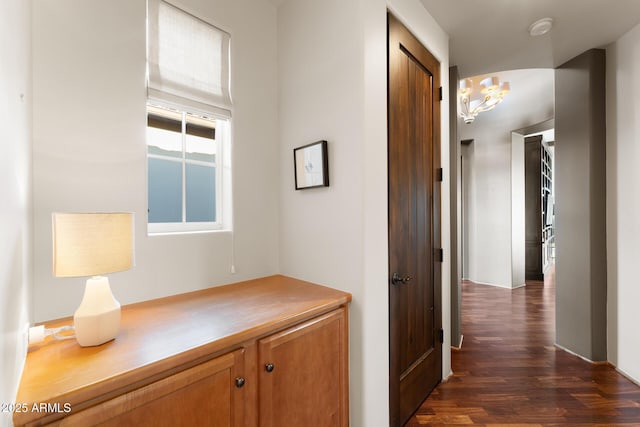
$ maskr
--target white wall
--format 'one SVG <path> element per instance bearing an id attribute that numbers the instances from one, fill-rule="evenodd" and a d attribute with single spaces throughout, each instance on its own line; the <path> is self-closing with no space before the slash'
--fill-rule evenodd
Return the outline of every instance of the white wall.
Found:
<path id="1" fill-rule="evenodd" d="M 637 305 L 640 300 L 640 288 L 637 282 L 637 264 L 640 257 L 640 224 L 637 219 L 640 208 L 640 173 L 637 166 L 640 161 L 640 148 L 638 144 L 640 137 L 640 84 L 637 80 L 640 70 L 640 25 L 636 27 L 607 48 L 607 154 L 607 213 L 607 273 L 608 293 L 607 298 L 608 360 L 640 384 L 640 344 L 637 327 L 640 322 L 640 312 Z"/>
<path id="2" fill-rule="evenodd" d="M 30 2 L 19 0 L 0 1 L 0 151 L 0 174 L 2 207 L 0 214 L 0 403 L 7 404 L 14 402 L 27 349 L 23 339 L 23 332 L 31 317 L 32 259 L 31 171 L 31 101 L 30 18 L 31 9 Z M 0 426 L 11 425 L 11 414 L 0 410 Z"/>
<path id="3" fill-rule="evenodd" d="M 472 195 L 475 194 L 474 182 L 471 178 L 474 176 L 473 165 L 473 151 L 475 147 L 473 143 L 461 145 L 461 202 L 460 206 L 461 222 L 461 245 L 462 267 L 462 280 L 469 280 L 469 265 L 470 243 L 471 239 L 470 235 L 471 231 L 475 231 L 475 227 L 472 227 L 472 222 L 475 217 L 475 205 L 472 201 Z M 461 125 L 459 120 L 458 132 Z"/>
<path id="4" fill-rule="evenodd" d="M 188 0 L 188 10 L 201 14 L 232 34 L 233 55 L 234 141 L 234 208 L 236 276 L 229 275 L 231 243 L 229 234 L 147 238 L 146 233 L 144 43 L 144 2 L 81 0 L 40 0 L 34 3 L 34 150 L 36 319 L 71 315 L 81 297 L 83 279 L 55 279 L 51 277 L 50 220 L 51 211 L 127 210 L 137 212 L 137 265 L 133 270 L 112 275 L 112 288 L 122 304 L 277 272 L 312 280 L 352 292 L 354 297 L 351 314 L 351 408 L 353 425 L 386 425 L 388 418 L 388 360 L 386 122 L 386 5 L 385 0 L 332 0 L 319 5 L 311 0 L 292 0 L 279 9 L 277 37 L 275 7 L 258 1 Z M 293 191 L 292 147 L 323 138 L 329 140 L 331 188 L 301 192 Z M 442 86 L 448 86 L 448 38 L 417 0 L 390 0 L 390 7 L 441 62 Z M 445 334 L 443 374 L 450 375 L 449 331 L 449 187 L 446 177 L 442 187 L 442 242 L 445 254 L 442 303 Z M 448 99 L 442 102 L 442 166 L 448 169 Z"/>
<path id="5" fill-rule="evenodd" d="M 123 304 L 276 273 L 278 269 L 278 187 L 276 57 L 276 8 L 266 1 L 244 0 L 182 0 L 177 4 L 230 32 L 232 37 L 233 155 L 235 254 L 236 275 L 231 275 L 232 235 L 227 232 L 174 236 L 146 237 L 146 178 L 145 1 L 39 0 L 33 4 L 33 92 L 35 259 L 35 319 L 42 320 L 71 315 L 81 300 L 84 279 L 56 279 L 51 275 L 51 212 L 59 211 L 131 211 L 136 213 L 136 267 L 129 271 L 111 275 L 113 293 Z"/>
<path id="6" fill-rule="evenodd" d="M 524 135 L 516 132 L 512 132 L 511 137 L 511 246 L 511 272 L 512 276 L 511 283 L 512 287 L 518 287 L 525 284 L 525 272 L 526 268 L 525 247 L 526 234 L 525 225 L 525 150 Z"/>
<path id="7" fill-rule="evenodd" d="M 494 110 L 480 114 L 471 124 L 460 124 L 459 129 L 459 139 L 474 139 L 468 166 L 471 175 L 465 178 L 465 183 L 469 183 L 467 203 L 464 208 L 470 211 L 464 216 L 468 219 L 465 232 L 468 242 L 465 277 L 476 282 L 510 288 L 523 284 L 513 282 L 512 270 L 511 165 L 511 131 L 552 119 L 554 100 L 553 83 L 554 75 L 552 69 L 532 69 L 498 72 L 501 80 L 510 81 L 512 91 Z M 480 81 L 484 76 L 477 76 L 474 80 Z"/>
<path id="8" fill-rule="evenodd" d="M 386 140 L 386 5 L 383 0 L 332 0 L 321 2 L 310 0 L 291 0 L 278 9 L 279 108 L 281 180 L 280 197 L 280 264 L 282 273 L 345 290 L 353 294 L 350 324 L 351 423 L 355 426 L 379 426 L 388 424 L 388 290 Z M 398 0 L 388 2 L 395 13 L 442 63 L 442 86 L 448 86 L 448 43 L 446 35 L 431 18 L 418 0 Z M 292 163 L 292 148 L 324 138 L 329 142 L 330 187 L 303 191 L 294 191 Z M 446 377 L 450 370 L 449 335 L 449 267 L 447 262 L 443 267 L 443 323 L 447 332 L 443 358 L 443 371 Z M 449 250 L 448 181 L 442 185 L 443 244 L 447 261 Z M 448 104 L 446 99 L 442 106 L 442 165 L 448 168 Z"/>

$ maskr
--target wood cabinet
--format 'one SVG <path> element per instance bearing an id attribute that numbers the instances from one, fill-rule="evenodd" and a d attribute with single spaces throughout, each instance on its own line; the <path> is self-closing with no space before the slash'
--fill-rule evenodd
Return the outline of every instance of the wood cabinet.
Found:
<path id="1" fill-rule="evenodd" d="M 348 399 L 347 361 L 343 356 L 346 352 L 345 326 L 346 318 L 344 310 L 337 310 L 259 341 L 259 410 L 261 427 L 297 426 L 334 427 L 348 425 L 348 406 L 344 404 Z"/>
<path id="2" fill-rule="evenodd" d="M 105 426 L 279 426 L 287 425 L 348 426 L 348 304 L 351 298 L 350 294 L 282 276 L 264 278 L 124 307 L 121 330 L 116 340 L 97 347 L 81 347 L 74 341 L 47 342 L 30 348 L 16 402 L 23 402 L 26 408 L 46 408 L 14 413 L 14 425 Z M 66 323 L 61 321 L 50 326 Z"/>
<path id="3" fill-rule="evenodd" d="M 92 407 L 70 415 L 54 425 L 67 426 L 79 426 L 98 425 L 106 427 L 135 426 L 145 427 L 168 426 L 209 426 L 216 427 L 244 425 L 244 413 L 242 387 L 237 387 L 235 379 L 241 384 L 244 379 L 237 374 L 243 370 L 243 349 L 218 357 Z"/>

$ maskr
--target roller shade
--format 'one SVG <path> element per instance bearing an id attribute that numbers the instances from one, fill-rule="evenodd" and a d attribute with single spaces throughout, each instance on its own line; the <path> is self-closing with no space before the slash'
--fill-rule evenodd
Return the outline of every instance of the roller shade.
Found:
<path id="1" fill-rule="evenodd" d="M 162 0 L 148 0 L 148 94 L 150 98 L 230 116 L 231 102 L 229 87 L 229 56 L 230 38 L 229 34 L 190 14 Z"/>
<path id="2" fill-rule="evenodd" d="M 182 133 L 182 114 L 168 110 L 151 106 L 147 106 L 147 126 L 174 132 L 178 133 Z M 185 134 L 215 140 L 215 121 L 196 117 L 187 114 L 185 126 Z"/>

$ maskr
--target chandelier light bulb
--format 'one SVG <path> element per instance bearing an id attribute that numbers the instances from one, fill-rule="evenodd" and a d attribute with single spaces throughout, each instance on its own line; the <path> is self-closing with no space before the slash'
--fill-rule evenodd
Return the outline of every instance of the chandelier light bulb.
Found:
<path id="1" fill-rule="evenodd" d="M 495 92 L 498 88 L 500 84 L 499 81 L 498 77 L 493 76 L 495 77 L 490 77 L 485 79 L 481 81 L 480 85 L 481 89 L 481 93 L 485 94 L 489 94 Z"/>
<path id="2" fill-rule="evenodd" d="M 459 93 L 463 95 L 467 95 L 470 94 L 473 88 L 473 84 L 471 79 L 464 79 L 459 82 Z"/>
<path id="3" fill-rule="evenodd" d="M 494 76 L 483 79 L 480 83 L 480 92 L 479 96 L 473 96 L 474 85 L 471 79 L 460 80 L 458 94 L 460 115 L 467 124 L 472 123 L 477 115 L 481 112 L 489 111 L 495 108 L 511 90 L 509 82 L 501 82 L 497 76 Z"/>

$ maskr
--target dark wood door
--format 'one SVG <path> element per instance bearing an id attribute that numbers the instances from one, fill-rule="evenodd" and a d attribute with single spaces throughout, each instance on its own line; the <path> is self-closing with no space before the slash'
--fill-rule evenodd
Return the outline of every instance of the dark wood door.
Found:
<path id="1" fill-rule="evenodd" d="M 440 138 L 439 63 L 398 20 L 388 14 L 388 140 L 389 246 L 390 350 L 390 425 L 397 426 L 403 425 L 441 379 L 441 355 L 442 347 L 439 337 L 441 322 L 441 265 L 437 257 L 440 240 L 440 185 L 437 174 L 440 163 Z"/>
<path id="2" fill-rule="evenodd" d="M 525 280 L 544 280 L 542 261 L 542 207 L 541 202 L 542 198 L 541 191 L 541 146 L 542 136 L 539 135 L 525 138 Z"/>

